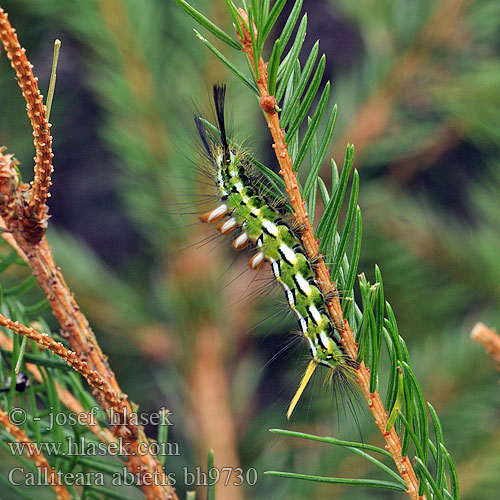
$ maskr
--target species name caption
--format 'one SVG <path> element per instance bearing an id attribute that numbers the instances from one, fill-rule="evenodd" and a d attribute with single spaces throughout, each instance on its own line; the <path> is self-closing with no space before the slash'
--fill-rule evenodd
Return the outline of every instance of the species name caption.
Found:
<path id="1" fill-rule="evenodd" d="M 258 471 L 254 468 L 245 469 L 238 467 L 231 467 L 211 468 L 207 473 L 199 467 L 191 468 L 183 467 L 180 474 L 173 472 L 163 474 L 156 471 L 131 474 L 126 467 L 118 469 L 110 475 L 100 471 L 84 472 L 63 472 L 59 470 L 54 472 L 55 477 L 48 475 L 45 470 L 38 469 L 34 471 L 24 467 L 15 467 L 9 470 L 8 479 L 9 483 L 15 486 L 49 486 L 57 484 L 63 484 L 67 486 L 126 486 L 175 485 L 182 481 L 186 487 L 213 486 L 218 484 L 225 486 L 254 486 L 258 480 Z"/>
<path id="2" fill-rule="evenodd" d="M 209 486 L 219 484 L 226 486 L 254 486 L 258 480 L 258 471 L 254 468 L 244 469 L 240 467 L 214 467 L 205 472 L 201 467 L 182 467 L 179 472 L 160 471 L 133 473 L 117 464 L 116 470 L 105 473 L 100 471 L 72 472 L 54 471 L 55 478 L 42 469 L 33 470 L 27 467 L 13 467 L 8 474 L 9 483 L 16 486 L 50 486 L 58 483 L 70 486 L 79 486 L 134 485 L 139 486 L 176 484 L 181 482 L 187 487 Z M 86 456 L 91 457 L 130 456 L 129 442 L 120 436 L 115 441 L 107 442 L 97 441 L 80 436 L 68 435 L 62 441 L 30 442 L 7 442 L 9 449 L 13 456 L 50 456 L 59 457 Z M 85 412 L 78 413 L 68 412 L 54 412 L 52 406 L 46 418 L 32 417 L 23 408 L 15 407 L 11 409 L 8 415 L 12 424 L 19 426 L 32 419 L 38 422 L 40 431 L 50 432 L 55 426 L 74 425 L 90 426 L 99 425 L 99 417 L 103 416 L 102 408 L 96 406 Z M 175 442 L 160 442 L 152 441 L 138 443 L 132 454 L 137 456 L 150 455 L 162 457 L 180 456 L 179 444 Z M 174 425 L 170 419 L 174 413 L 162 408 L 159 412 L 147 413 L 128 413 L 128 425 Z M 111 408 L 108 412 L 109 421 L 114 425 L 122 425 L 123 415 L 113 412 Z"/>
<path id="3" fill-rule="evenodd" d="M 295 224 L 291 213 L 287 212 L 285 204 L 278 201 L 280 197 L 258 171 L 255 162 L 249 154 L 236 146 L 227 135 L 225 124 L 224 105 L 226 90 L 225 85 L 214 85 L 213 92 L 215 111 L 219 133 L 215 135 L 201 116 L 195 116 L 195 121 L 210 167 L 220 205 L 200 217 L 202 223 L 219 223 L 217 230 L 224 235 L 242 230 L 232 243 L 234 250 L 244 249 L 250 242 L 258 250 L 249 262 L 250 269 L 258 270 L 266 260 L 270 264 L 276 281 L 285 292 L 288 305 L 297 318 L 300 332 L 307 344 L 311 358 L 298 389 L 289 406 L 286 417 L 290 417 L 304 390 L 318 365 L 328 368 L 327 378 L 340 386 L 354 382 L 357 363 L 346 354 L 327 307 L 327 297 L 323 294 L 316 275 L 314 262 L 310 259 L 301 239 L 302 229 Z"/>

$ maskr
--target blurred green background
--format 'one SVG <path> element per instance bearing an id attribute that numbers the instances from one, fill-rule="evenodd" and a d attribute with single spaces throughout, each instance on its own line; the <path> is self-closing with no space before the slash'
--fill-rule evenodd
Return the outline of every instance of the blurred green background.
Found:
<path id="1" fill-rule="evenodd" d="M 209 190 L 194 168 L 201 162 L 192 116 L 196 110 L 209 110 L 210 86 L 217 81 L 226 82 L 235 137 L 246 142 L 259 160 L 274 168 L 275 162 L 267 127 L 251 94 L 197 40 L 192 30 L 196 24 L 171 2 L 163 0 L 2 0 L 32 63 L 44 95 L 48 86 L 54 38 L 63 41 L 51 118 L 55 152 L 49 237 L 59 265 L 93 327 L 125 392 L 147 412 L 165 406 L 173 412 L 170 441 L 179 443 L 180 456 L 167 457 L 166 468 L 179 474 L 178 492 L 183 497 L 182 467 L 204 465 L 209 447 L 214 448 L 216 465 L 257 469 L 256 486 L 218 489 L 218 499 L 347 499 L 404 498 L 401 493 L 353 489 L 263 476 L 268 469 L 348 477 L 378 477 L 370 464 L 329 446 L 271 436 L 268 428 L 283 427 L 319 434 L 339 436 L 381 445 L 381 439 L 361 403 L 357 423 L 348 411 L 337 417 L 334 398 L 318 379 L 289 424 L 285 418 L 285 409 L 308 357 L 288 332 L 295 327 L 278 292 L 270 293 L 266 272 L 256 277 L 246 270 L 247 254 L 235 256 L 225 239 L 212 239 L 213 229 L 197 224 L 196 212 L 215 205 L 197 203 Z M 386 297 L 392 304 L 425 395 L 442 418 L 446 445 L 457 465 L 463 499 L 497 500 L 500 486 L 500 388 L 495 363 L 467 336 L 476 321 L 500 327 L 500 3 L 496 0 L 361 0 L 304 0 L 309 17 L 306 51 L 318 38 L 340 114 L 330 154 L 340 163 L 347 142 L 354 143 L 361 180 L 360 201 L 364 222 L 360 270 L 373 280 L 373 263 L 381 265 Z M 0 59 L 0 143 L 17 156 L 25 179 L 31 177 L 33 149 L 31 133 L 22 98 L 4 53 Z M 232 26 L 223 0 L 192 2 L 229 33 Z M 225 53 L 246 72 L 244 55 Z"/>

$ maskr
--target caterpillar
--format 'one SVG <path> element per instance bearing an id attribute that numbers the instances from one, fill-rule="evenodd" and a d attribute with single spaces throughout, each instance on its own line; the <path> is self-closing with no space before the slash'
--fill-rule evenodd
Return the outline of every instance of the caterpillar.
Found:
<path id="1" fill-rule="evenodd" d="M 258 270 L 266 260 L 270 264 L 275 280 L 285 292 L 287 302 L 297 319 L 300 332 L 307 344 L 311 359 L 287 411 L 287 419 L 291 415 L 317 366 L 321 365 L 328 369 L 328 378 L 344 382 L 353 380 L 356 363 L 346 353 L 336 334 L 333 322 L 326 305 L 326 298 L 318 284 L 313 264 L 308 257 L 300 236 L 300 228 L 294 227 L 283 205 L 261 191 L 262 180 L 257 176 L 250 157 L 229 140 L 226 130 L 224 106 L 226 90 L 225 85 L 213 85 L 213 97 L 219 134 L 214 134 L 199 115 L 195 115 L 195 123 L 212 169 L 217 195 L 221 202 L 219 206 L 200 216 L 200 221 L 204 223 L 219 223 L 217 230 L 225 236 L 240 230 L 232 245 L 235 250 L 241 250 L 251 243 L 257 250 L 249 262 L 249 268 Z"/>

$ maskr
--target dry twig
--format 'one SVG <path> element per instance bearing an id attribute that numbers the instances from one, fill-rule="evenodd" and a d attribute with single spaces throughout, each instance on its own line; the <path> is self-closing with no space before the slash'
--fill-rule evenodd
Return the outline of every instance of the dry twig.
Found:
<path id="1" fill-rule="evenodd" d="M 500 335 L 494 330 L 489 328 L 482 323 L 477 323 L 474 327 L 470 334 L 471 338 L 485 347 L 488 353 L 490 353 L 498 365 L 498 369 L 500 370 Z"/>
<path id="2" fill-rule="evenodd" d="M 0 214 L 7 229 L 18 247 L 26 257 L 32 270 L 48 299 L 55 315 L 62 329 L 62 335 L 67 338 L 74 352 L 69 358 L 74 367 L 79 367 L 85 370 L 90 377 L 89 383 L 95 390 L 95 395 L 103 408 L 107 409 L 119 403 L 129 415 L 133 411 L 126 397 L 121 391 L 117 381 L 107 362 L 107 358 L 102 352 L 86 318 L 80 310 L 59 269 L 56 265 L 45 236 L 37 243 L 33 243 L 24 237 L 24 228 L 16 213 L 16 207 L 26 191 L 26 186 L 19 183 L 12 156 L 3 155 L 0 151 Z M 142 478 L 154 474 L 156 479 L 152 482 L 148 480 L 141 482 L 143 490 L 148 500 L 166 500 L 177 499 L 174 489 L 169 485 L 163 470 L 157 459 L 151 454 L 131 454 L 127 458 L 127 466 L 130 472 Z M 125 436 L 132 451 L 142 442 L 148 442 L 141 426 L 134 428 L 134 432 L 129 436 Z M 112 395 L 121 395 L 115 400 Z M 21 330 L 16 333 L 24 334 Z"/>
<path id="3" fill-rule="evenodd" d="M 39 332 L 33 328 L 24 326 L 17 321 L 13 321 L 0 314 L 0 326 L 7 328 L 15 333 L 26 337 L 34 341 L 44 349 L 48 349 L 63 360 L 78 373 L 86 379 L 89 385 L 101 393 L 103 399 L 108 403 L 108 407 L 114 409 L 117 414 L 126 416 L 126 408 L 124 402 L 126 398 L 123 394 L 118 394 L 111 388 L 109 383 L 99 375 L 96 371 L 91 369 L 87 363 L 79 358 L 76 353 L 67 349 L 63 344 L 52 339 L 48 334 Z M 137 433 L 135 429 L 130 428 L 130 433 Z"/>
<path id="4" fill-rule="evenodd" d="M 81 414 L 85 412 L 85 410 L 81 404 L 69 391 L 65 389 L 56 381 L 55 384 L 59 399 L 69 410 L 75 414 Z M 97 423 L 87 425 L 91 431 L 103 442 L 109 443 L 115 440 L 113 435 L 107 428 L 103 428 Z M 4 333 L 0 331 L 0 347 L 8 351 L 13 351 L 13 341 Z M 41 372 L 37 365 L 30 363 L 26 363 L 26 368 L 30 371 L 37 382 L 43 383 L 43 377 Z"/>
<path id="5" fill-rule="evenodd" d="M 131 422 L 130 415 L 126 403 L 126 395 L 118 394 L 111 388 L 110 384 L 95 371 L 89 368 L 88 364 L 80 359 L 75 353 L 65 348 L 63 344 L 54 340 L 45 333 L 41 333 L 31 327 L 27 327 L 0 314 L 0 326 L 7 328 L 15 333 L 26 337 L 34 341 L 41 347 L 49 350 L 68 363 L 74 370 L 85 378 L 90 385 L 102 395 L 102 399 L 108 403 L 108 407 L 114 410 L 114 420 L 119 423 L 114 428 L 114 434 L 122 439 L 122 446 L 128 459 L 127 464 L 129 471 L 133 474 L 144 472 L 151 474 L 145 484 L 153 481 L 156 487 L 162 483 L 163 471 L 159 468 L 155 478 L 154 470 L 138 471 L 132 457 L 140 458 L 147 446 L 143 447 L 140 443 L 148 442 L 141 439 L 138 432 L 140 428 Z M 145 489 L 146 498 L 150 499 L 177 498 L 174 496 L 162 496 L 161 489 L 156 493 L 152 492 L 154 488 Z"/>
<path id="6" fill-rule="evenodd" d="M 46 202 L 49 196 L 49 188 L 51 184 L 52 162 L 52 138 L 49 131 L 51 126 L 48 122 L 42 96 L 37 85 L 38 78 L 33 75 L 33 66 L 26 57 L 25 49 L 21 47 L 15 31 L 12 27 L 4 10 L 0 6 L 0 39 L 12 67 L 15 71 L 18 83 L 26 102 L 26 110 L 32 126 L 36 152 L 34 172 L 34 179 L 31 184 L 27 199 L 23 199 L 21 213 L 25 231 L 25 237 L 34 242 L 39 241 L 45 232 L 47 225 L 47 207 Z"/>
<path id="7" fill-rule="evenodd" d="M 334 296 L 327 306 L 337 329 L 341 335 L 341 339 L 346 351 L 353 360 L 357 360 L 357 345 L 347 320 L 343 318 L 343 313 L 335 287 L 330 278 L 329 272 L 319 252 L 318 242 L 315 237 L 305 206 L 305 202 L 302 200 L 293 166 L 284 139 L 284 132 L 280 127 L 276 99 L 268 91 L 266 63 L 260 58 L 258 62 L 258 73 L 261 77 L 256 81 L 260 95 L 260 105 L 265 114 L 267 123 L 274 141 L 273 147 L 281 169 L 280 173 L 284 179 L 287 193 L 294 211 L 294 216 L 299 226 L 303 228 L 301 237 L 309 257 L 316 262 L 317 281 L 324 295 L 334 292 Z M 362 361 L 357 371 L 357 383 L 363 394 L 376 423 L 386 442 L 386 449 L 390 452 L 400 474 L 407 486 L 407 492 L 412 500 L 423 500 L 426 496 L 418 496 L 419 483 L 408 457 L 402 455 L 400 439 L 393 426 L 390 431 L 386 431 L 387 421 L 387 415 L 377 391 L 370 393 L 370 373 Z M 248 30 L 248 17 L 245 11 L 238 9 L 245 23 L 239 23 L 244 35 L 243 39 L 237 34 L 243 46 L 242 49 L 256 72 L 251 36 Z"/>
<path id="8" fill-rule="evenodd" d="M 84 362 L 88 370 L 96 373 L 105 384 L 106 391 L 97 390 L 96 395 L 103 409 L 109 408 L 112 400 L 110 391 L 119 395 L 126 412 L 131 413 L 132 409 L 107 362 L 107 357 L 103 354 L 86 318 L 81 311 L 54 260 L 51 249 L 44 236 L 47 223 L 47 201 L 52 169 L 51 138 L 42 99 L 37 84 L 37 78 L 33 76 L 31 63 L 29 63 L 4 10 L 0 7 L 0 38 L 17 76 L 22 91 L 27 103 L 27 110 L 33 129 L 36 151 L 34 180 L 30 187 L 19 182 L 13 158 L 0 152 L 0 215 L 9 237 L 5 239 L 26 259 L 44 292 L 62 329 L 62 334 L 75 352 L 75 363 Z M 141 479 L 141 487 L 149 500 L 168 500 L 177 498 L 174 488 L 170 485 L 158 460 L 151 453 L 128 456 L 127 468 Z M 148 441 L 140 425 L 131 437 L 130 445 Z M 154 475 L 155 481 L 145 479 Z"/>
<path id="9" fill-rule="evenodd" d="M 24 451 L 34 462 L 40 470 L 44 472 L 47 482 L 52 488 L 56 494 L 58 500 L 73 500 L 67 489 L 61 484 L 60 479 L 54 469 L 52 469 L 44 456 L 37 447 L 29 438 L 24 431 L 23 431 L 11 422 L 7 413 L 2 409 L 0 409 L 0 425 L 6 429 L 16 440 L 17 442 L 25 444 Z"/>

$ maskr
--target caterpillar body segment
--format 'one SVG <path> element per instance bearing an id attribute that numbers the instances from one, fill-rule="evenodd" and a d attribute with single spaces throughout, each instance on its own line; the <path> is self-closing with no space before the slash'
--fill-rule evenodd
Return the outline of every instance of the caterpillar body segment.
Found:
<path id="1" fill-rule="evenodd" d="M 225 86 L 214 85 L 214 102 L 220 134 L 218 138 L 207 131 L 199 116 L 195 116 L 195 121 L 208 157 L 214 170 L 214 178 L 221 205 L 199 218 L 203 222 L 219 222 L 218 231 L 225 235 L 241 229 L 240 233 L 233 241 L 232 245 L 237 251 L 250 243 L 257 247 L 257 253 L 250 259 L 249 266 L 257 270 L 266 260 L 270 263 L 274 277 L 285 292 L 287 303 L 297 318 L 300 331 L 308 344 L 311 360 L 288 410 L 288 419 L 318 365 L 326 366 L 334 377 L 338 374 L 341 379 L 353 379 L 355 363 L 346 354 L 335 334 L 335 329 L 327 308 L 325 297 L 317 283 L 314 268 L 301 241 L 299 229 L 289 222 L 290 216 L 283 206 L 262 193 L 262 181 L 254 175 L 251 160 L 243 153 L 232 146 L 226 132 L 224 117 Z"/>

